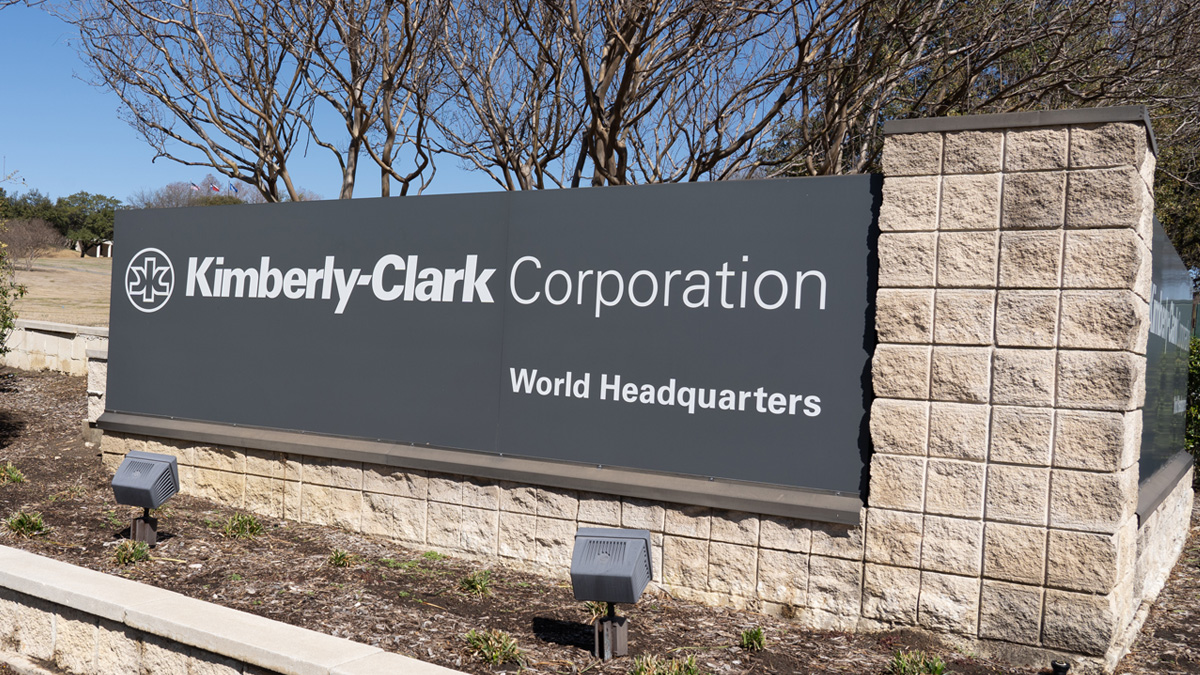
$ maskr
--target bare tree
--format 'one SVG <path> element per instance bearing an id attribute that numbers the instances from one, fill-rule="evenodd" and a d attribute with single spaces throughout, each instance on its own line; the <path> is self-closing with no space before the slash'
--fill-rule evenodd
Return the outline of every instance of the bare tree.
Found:
<path id="1" fill-rule="evenodd" d="M 23 261 L 23 266 L 26 271 L 32 271 L 34 260 L 66 246 L 66 239 L 48 222 L 41 219 L 18 219 L 6 221 L 4 229 L 0 230 L 0 240 L 7 246 L 8 252 L 14 259 Z"/>
<path id="2" fill-rule="evenodd" d="M 280 3 L 263 0 L 240 2 L 220 0 L 93 0 L 67 5 L 65 17 L 80 30 L 79 47 L 98 84 L 115 92 L 124 104 L 124 116 L 161 156 L 186 165 L 210 167 L 226 177 L 253 185 L 268 202 L 297 197 L 287 163 L 295 147 L 302 139 L 310 94 L 304 85 L 308 56 L 298 48 L 297 28 L 289 25 Z"/>

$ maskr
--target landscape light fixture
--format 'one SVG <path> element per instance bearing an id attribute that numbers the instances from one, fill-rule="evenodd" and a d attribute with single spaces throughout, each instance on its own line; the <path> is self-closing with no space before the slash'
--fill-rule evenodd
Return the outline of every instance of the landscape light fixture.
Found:
<path id="1" fill-rule="evenodd" d="M 628 629 L 626 619 L 615 615 L 615 603 L 635 603 L 652 579 L 651 537 L 648 530 L 593 528 L 579 528 L 576 533 L 570 573 L 575 600 L 607 603 L 607 614 L 593 623 L 596 656 L 604 660 L 628 654 L 627 641 Z"/>
<path id="2" fill-rule="evenodd" d="M 179 482 L 177 460 L 175 456 L 138 451 L 129 451 L 119 466 L 112 480 L 112 485 L 116 503 L 143 508 L 143 515 L 133 519 L 130 534 L 131 540 L 144 542 L 153 547 L 157 540 L 157 520 L 150 517 L 149 510 L 159 507 L 179 491 Z"/>

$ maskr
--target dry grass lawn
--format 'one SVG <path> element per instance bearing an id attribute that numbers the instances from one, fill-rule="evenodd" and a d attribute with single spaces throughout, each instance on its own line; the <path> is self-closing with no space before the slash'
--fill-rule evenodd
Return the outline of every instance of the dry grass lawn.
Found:
<path id="1" fill-rule="evenodd" d="M 27 287 L 27 293 L 16 305 L 18 319 L 50 321 L 78 325 L 107 327 L 109 323 L 109 306 L 112 263 L 110 258 L 82 258 L 74 251 L 65 250 L 35 261 L 32 271 L 17 270 L 16 280 Z"/>

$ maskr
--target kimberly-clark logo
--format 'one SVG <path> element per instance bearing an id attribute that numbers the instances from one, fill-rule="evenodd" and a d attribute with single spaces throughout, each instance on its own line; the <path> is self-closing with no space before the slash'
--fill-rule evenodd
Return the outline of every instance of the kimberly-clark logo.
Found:
<path id="1" fill-rule="evenodd" d="M 125 281 L 126 294 L 133 306 L 140 311 L 150 313 L 161 309 L 171 297 L 175 283 L 175 275 L 171 261 L 161 250 L 154 248 L 145 248 L 134 255 L 126 270 Z"/>

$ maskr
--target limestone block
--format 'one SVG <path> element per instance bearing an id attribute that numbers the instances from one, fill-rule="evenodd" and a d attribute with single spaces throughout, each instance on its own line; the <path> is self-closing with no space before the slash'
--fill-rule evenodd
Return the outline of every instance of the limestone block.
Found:
<path id="1" fill-rule="evenodd" d="M 334 526 L 353 532 L 361 531 L 362 492 L 305 483 L 301 489 L 301 516 L 303 521 L 314 524 Z"/>
<path id="2" fill-rule="evenodd" d="M 285 484 L 282 480 L 253 475 L 245 475 L 245 484 L 244 508 L 249 511 L 274 518 L 284 518 L 284 507 Z"/>
<path id="3" fill-rule="evenodd" d="M 395 524 L 394 520 L 395 496 L 364 492 L 362 496 L 362 508 L 360 528 L 363 534 L 381 537 L 390 538 L 394 536 Z"/>
<path id="4" fill-rule="evenodd" d="M 982 461 L 986 458 L 990 407 L 985 405 L 949 403 L 932 403 L 929 420 L 929 456 Z"/>
<path id="5" fill-rule="evenodd" d="M 188 651 L 188 675 L 242 675 L 241 665 L 238 661 L 198 649 Z"/>
<path id="6" fill-rule="evenodd" d="M 579 493 L 578 519 L 582 523 L 586 523 L 616 527 L 620 525 L 622 504 L 620 498 L 608 495 L 603 495 L 591 493 Z"/>
<path id="7" fill-rule="evenodd" d="M 194 468 L 193 495 L 234 508 L 242 508 L 244 501 L 244 490 L 245 476 L 241 473 L 234 473 L 198 468 Z"/>
<path id="8" fill-rule="evenodd" d="M 87 375 L 88 379 L 87 386 L 87 390 L 102 393 L 106 391 L 107 361 L 101 360 L 88 360 Z"/>
<path id="9" fill-rule="evenodd" d="M 1157 160 L 1155 155 L 1147 147 L 1147 151 L 1143 154 L 1143 158 L 1139 168 L 1140 175 L 1150 194 L 1153 195 L 1156 166 Z"/>
<path id="10" fill-rule="evenodd" d="M 89 393 L 87 397 L 87 415 L 86 420 L 90 423 L 95 423 L 103 413 L 105 408 L 105 401 L 103 396 L 97 396 Z"/>
<path id="11" fill-rule="evenodd" d="M 1047 506 L 1050 472 L 1049 468 L 1003 465 L 989 465 L 986 492 L 985 516 L 988 520 L 1045 526 L 1047 518 Z"/>
<path id="12" fill-rule="evenodd" d="M 995 288 L 998 260 L 998 232 L 987 232 L 941 232 L 938 237 L 936 282 L 940 288 L 968 287 L 981 288 Z"/>
<path id="13" fill-rule="evenodd" d="M 428 500 L 453 504 L 462 504 L 463 494 L 463 478 L 459 476 L 431 472 L 428 476 Z"/>
<path id="14" fill-rule="evenodd" d="M 989 399 L 992 349 L 984 347 L 935 347 L 932 352 L 931 367 L 931 384 L 930 399 L 941 401 L 971 403 L 987 403 Z"/>
<path id="15" fill-rule="evenodd" d="M 1138 219 L 1137 232 L 1140 239 L 1146 244 L 1152 248 L 1154 227 L 1154 201 L 1152 189 L 1146 189 L 1146 194 L 1143 195 L 1142 202 L 1142 211 Z"/>
<path id="16" fill-rule="evenodd" d="M 879 287 L 884 288 L 907 287 L 933 287 L 936 263 L 937 237 L 936 233 L 916 232 L 892 232 L 879 234 L 877 252 L 879 260 Z"/>
<path id="17" fill-rule="evenodd" d="M 125 455 L 121 454 L 109 453 L 106 452 L 102 454 L 102 464 L 107 472 L 113 475 L 119 467 Z M 182 475 L 181 477 L 181 484 L 182 482 Z"/>
<path id="18" fill-rule="evenodd" d="M 242 453 L 245 463 L 245 472 L 250 475 L 281 480 L 285 479 L 285 466 L 282 454 L 263 450 L 245 449 Z"/>
<path id="19" fill-rule="evenodd" d="M 978 175 L 947 175 L 942 180 L 941 207 L 939 225 L 940 230 L 994 230 L 999 229 L 1001 173 Z"/>
<path id="20" fill-rule="evenodd" d="M 924 533 L 921 542 L 921 558 L 920 567 L 924 570 L 968 576 L 979 576 L 981 572 L 981 564 L 983 540 L 983 525 L 981 521 L 933 516 L 926 516 L 924 520 Z"/>
<path id="21" fill-rule="evenodd" d="M 926 455 L 929 419 L 929 402 L 878 398 L 872 402 L 870 414 L 870 427 L 872 442 L 876 452 L 885 454 Z"/>
<path id="22" fill-rule="evenodd" d="M 709 545 L 708 591 L 743 597 L 753 597 L 755 590 L 757 554 L 756 548 L 713 541 Z"/>
<path id="23" fill-rule="evenodd" d="M 1132 166 L 1108 169 L 1073 171 L 1069 174 L 1066 207 L 1066 228 L 1137 227 L 1141 217 L 1145 187 L 1137 168 Z"/>
<path id="24" fill-rule="evenodd" d="M 458 549 L 461 542 L 462 518 L 462 505 L 431 501 L 427 503 L 426 540 L 429 545 L 444 549 Z"/>
<path id="25" fill-rule="evenodd" d="M 665 507 L 660 503 L 647 500 L 628 498 L 623 498 L 622 503 L 621 526 L 625 528 L 644 529 L 654 532 L 662 532 L 665 524 Z"/>
<path id="26" fill-rule="evenodd" d="M 1141 261 L 1136 272 L 1133 287 L 1133 292 L 1148 303 L 1151 299 L 1151 294 L 1153 286 L 1152 279 L 1152 256 L 1150 255 L 1149 248 L 1143 248 L 1142 252 Z"/>
<path id="27" fill-rule="evenodd" d="M 1055 347 L 1057 338 L 1059 295 L 1057 291 L 1038 291 L 1000 290 L 998 294 L 996 314 L 996 345 L 1006 347 Z"/>
<path id="28" fill-rule="evenodd" d="M 1008 131 L 1006 135 L 1004 171 L 1009 172 L 1062 169 L 1067 168 L 1068 148 L 1068 133 L 1066 127 L 1046 127 L 1048 128 L 1016 129 Z"/>
<path id="29" fill-rule="evenodd" d="M 1022 406 L 1051 406 L 1054 400 L 1056 351 L 1051 349 L 1012 349 L 1002 348 L 995 350 L 992 376 L 993 380 L 992 399 L 995 403 Z"/>
<path id="30" fill-rule="evenodd" d="M 537 516 L 536 559 L 540 563 L 557 567 L 563 571 L 569 569 L 575 534 L 577 528 L 574 521 Z M 661 551 L 656 557 L 661 562 Z M 654 578 L 661 578 L 661 573 L 657 573 Z"/>
<path id="31" fill-rule="evenodd" d="M 1085 592 L 1107 593 L 1113 590 L 1119 576 L 1119 546 L 1121 542 L 1120 534 L 1101 534 L 1050 530 L 1047 563 L 1047 584 L 1060 588 Z M 1133 542 L 1129 540 L 1128 545 L 1132 546 Z"/>
<path id="32" fill-rule="evenodd" d="M 468 507 L 490 510 L 498 510 L 500 498 L 500 489 L 497 483 L 480 478 L 464 478 L 463 483 L 463 505 Z"/>
<path id="33" fill-rule="evenodd" d="M 1064 351 L 1059 352 L 1058 373 L 1058 407 L 1121 411 L 1138 409 L 1143 404 L 1145 395 L 1145 357 L 1124 352 Z"/>
<path id="34" fill-rule="evenodd" d="M 920 566 L 923 518 L 922 514 L 886 510 L 875 507 L 868 510 L 866 529 L 864 559 L 869 562 L 898 566 L 915 567 Z"/>
<path id="35" fill-rule="evenodd" d="M 992 419 L 989 461 L 1040 466 L 1048 466 L 1050 462 L 1051 441 L 1053 429 L 1053 411 L 1048 408 L 1038 408 L 998 406 L 992 408 Z"/>
<path id="36" fill-rule="evenodd" d="M 304 478 L 304 456 L 290 453 L 284 453 L 283 457 L 284 467 L 284 477 L 286 481 L 293 482 L 303 482 Z"/>
<path id="37" fill-rule="evenodd" d="M 576 492 L 571 490 L 554 488 L 538 488 L 536 497 L 537 503 L 537 515 L 541 516 L 573 520 L 578 516 L 579 500 Z"/>
<path id="38" fill-rule="evenodd" d="M 194 465 L 202 469 L 222 471 L 239 474 L 246 473 L 246 458 L 243 452 L 229 448 L 217 447 L 197 447 L 194 452 Z"/>
<path id="39" fill-rule="evenodd" d="M 146 635 L 143 640 L 140 658 L 142 675 L 183 674 L 189 673 L 189 662 L 188 649 L 181 644 L 154 635 Z"/>
<path id="40" fill-rule="evenodd" d="M 1043 620 L 1042 641 L 1045 646 L 1096 656 L 1105 654 L 1119 627 L 1115 604 L 1111 596 L 1086 594 L 1050 589 L 1046 591 Z"/>
<path id="41" fill-rule="evenodd" d="M 684 587 L 699 590 L 708 590 L 709 542 L 705 540 L 665 535 L 662 560 L 663 570 L 662 581 L 667 585 Z"/>
<path id="42" fill-rule="evenodd" d="M 971 635 L 976 632 L 980 591 L 980 582 L 979 578 L 964 577 L 925 571 L 921 573 L 921 586 L 918 609 L 918 621 L 920 625 L 930 630 Z"/>
<path id="43" fill-rule="evenodd" d="M 117 454 L 123 456 L 128 451 L 125 438 L 112 432 L 104 432 L 102 436 L 100 445 L 102 452 Z"/>
<path id="44" fill-rule="evenodd" d="M 536 527 L 537 521 L 536 516 L 518 513 L 501 511 L 499 516 L 498 533 L 498 554 L 503 557 L 529 561 L 534 561 L 536 557 Z"/>
<path id="45" fill-rule="evenodd" d="M 821 556 L 860 560 L 863 556 L 863 531 L 861 527 L 826 523 L 813 522 L 809 526 L 812 532 L 811 547 L 811 553 L 815 556 Z"/>
<path id="46" fill-rule="evenodd" d="M 1075 349 L 1120 350 L 1145 353 L 1149 314 L 1148 303 L 1130 291 L 1065 291 L 1062 296 L 1060 346 Z"/>
<path id="47" fill-rule="evenodd" d="M 883 198 L 880 208 L 878 223 L 881 231 L 932 231 L 937 229 L 939 190 L 939 177 L 933 176 L 898 177 L 888 175 L 883 182 Z"/>
<path id="48" fill-rule="evenodd" d="M 1058 288 L 1060 281 L 1060 270 L 1062 257 L 1063 235 L 1057 231 L 1006 231 L 1001 234 L 1000 243 L 999 283 L 1001 288 L 1023 289 Z"/>
<path id="49" fill-rule="evenodd" d="M 982 585 L 980 604 L 980 616 L 979 637 L 995 639 L 1021 644 L 1037 645 L 1041 630 L 1042 588 L 995 581 L 985 580 Z"/>
<path id="50" fill-rule="evenodd" d="M 499 514 L 498 510 L 464 507 L 463 512 L 461 549 L 482 557 L 493 557 L 497 554 L 498 544 L 498 528 Z"/>
<path id="51" fill-rule="evenodd" d="M 1142 432 L 1142 410 L 1125 413 L 1090 411 L 1064 410 L 1058 413 L 1054 441 L 1054 466 L 1061 468 L 1070 468 L 1106 472 L 1112 472 L 1127 468 L 1137 460 Z"/>
<path id="52" fill-rule="evenodd" d="M 878 289 L 876 297 L 876 331 L 879 342 L 898 343 L 929 343 L 932 337 L 934 296 L 933 289 Z"/>
<path id="53" fill-rule="evenodd" d="M 400 541 L 415 544 L 424 544 L 426 540 L 427 501 L 422 499 L 411 499 L 403 497 L 397 497 L 392 501 L 393 513 L 393 537 Z"/>
<path id="54" fill-rule="evenodd" d="M 69 673 L 76 673 L 82 675 L 94 672 L 97 643 L 97 620 L 94 616 L 66 608 L 59 608 L 55 623 L 54 652 L 54 663 L 61 669 Z"/>
<path id="55" fill-rule="evenodd" d="M 862 603 L 862 617 L 895 624 L 911 625 L 916 623 L 918 598 L 920 587 L 920 571 L 916 569 L 908 569 L 867 563 L 865 566 Z"/>
<path id="56" fill-rule="evenodd" d="M 808 606 L 813 609 L 824 611 L 838 616 L 851 617 L 858 616 L 861 604 L 862 566 L 860 561 L 814 555 L 809 558 L 809 574 L 807 594 Z"/>
<path id="57" fill-rule="evenodd" d="M 982 518 L 984 482 L 984 464 L 952 460 L 929 459 L 926 483 L 925 512 L 930 514 L 974 518 Z"/>
<path id="58" fill-rule="evenodd" d="M 423 500 L 428 498 L 428 480 L 426 474 L 420 471 L 400 469 L 393 467 L 368 463 L 363 465 L 363 491 Z"/>
<path id="59" fill-rule="evenodd" d="M 801 521 L 795 519 L 778 516 L 761 516 L 760 521 L 760 531 L 759 546 L 763 548 L 794 552 L 808 553 L 811 549 L 812 531 Z"/>
<path id="60" fill-rule="evenodd" d="M 920 511 L 922 507 L 926 459 L 921 457 L 876 454 L 871 458 L 869 493 L 870 506 L 878 508 Z"/>
<path id="61" fill-rule="evenodd" d="M 176 441 L 168 439 L 130 438 L 127 442 L 128 450 L 140 450 L 155 453 L 175 456 L 179 465 L 193 466 L 197 464 L 196 458 L 202 447 L 183 441 Z M 235 457 L 229 466 L 231 471 L 241 472 L 242 468 L 241 460 Z M 241 449 L 235 449 L 231 451 L 237 455 L 241 454 Z"/>
<path id="62" fill-rule="evenodd" d="M 314 484 L 351 490 L 361 491 L 363 487 L 363 464 L 359 462 L 350 462 L 328 458 L 305 456 L 304 461 L 304 470 L 303 479 L 306 484 Z"/>
<path id="63" fill-rule="evenodd" d="M 949 174 L 960 173 L 983 173 L 1000 171 L 1004 131 L 959 131 L 945 133 L 944 145 L 943 173 Z"/>
<path id="64" fill-rule="evenodd" d="M 1134 229 L 1113 229 L 1068 231 L 1066 235 L 1063 286 L 1069 289 L 1135 289 L 1139 273 L 1148 253 Z"/>
<path id="65" fill-rule="evenodd" d="M 284 517 L 289 520 L 302 521 L 302 514 L 301 510 L 302 500 L 302 490 L 303 484 L 298 482 L 289 480 L 284 482 Z"/>
<path id="66" fill-rule="evenodd" d="M 507 482 L 499 483 L 500 491 L 500 510 L 531 515 L 537 515 L 537 487 Z M 617 508 L 618 520 L 613 523 L 619 522 L 619 504 Z"/>
<path id="67" fill-rule="evenodd" d="M 1042 584 L 1045 574 L 1046 546 L 1046 530 L 1043 528 L 992 522 L 985 524 L 984 541 L 983 576 L 990 578 L 1037 585 Z"/>
<path id="68" fill-rule="evenodd" d="M 1103 533 L 1115 533 L 1137 506 L 1137 464 L 1127 469 L 1114 473 L 1099 473 L 1054 469 L 1051 476 L 1050 507 L 1050 527 Z"/>
<path id="69" fill-rule="evenodd" d="M 931 347 L 922 346 L 879 344 L 872 358 L 872 382 L 876 396 L 903 399 L 928 399 L 929 389 Z"/>
<path id="70" fill-rule="evenodd" d="M 802 607 L 807 603 L 808 570 L 809 558 L 806 554 L 766 549 L 759 549 L 758 554 L 758 566 L 757 597 L 761 600 Z"/>
<path id="71" fill-rule="evenodd" d="M 665 512 L 664 532 L 667 534 L 702 539 L 708 539 L 712 530 L 711 510 L 709 507 L 686 505 L 667 506 Z"/>
<path id="72" fill-rule="evenodd" d="M 1063 227 L 1064 221 L 1066 182 L 1066 172 L 1053 171 L 1032 173 L 1011 173 L 1004 176 L 1001 225 L 1003 229 L 1050 229 Z"/>
<path id="73" fill-rule="evenodd" d="M 750 546 L 756 546 L 759 538 L 759 518 L 754 514 L 736 511 L 720 510 L 713 510 L 711 518 L 711 540 Z"/>
<path id="74" fill-rule="evenodd" d="M 935 341 L 940 344 L 971 345 L 991 345 L 993 341 L 993 320 L 995 305 L 995 291 L 987 290 L 939 290 L 936 296 Z"/>
<path id="75" fill-rule="evenodd" d="M 1071 168 L 1093 167 L 1126 166 L 1140 167 L 1147 149 L 1147 131 L 1141 124 L 1126 122 L 1074 126 L 1071 130 L 1070 149 L 1070 164 Z"/>
<path id="76" fill-rule="evenodd" d="M 942 154 L 942 133 L 934 133 L 896 134 L 885 136 L 882 157 L 883 173 L 887 176 L 918 175 L 940 174 Z"/>
<path id="77" fill-rule="evenodd" d="M 141 669 L 141 645 L 136 631 L 120 624 L 101 619 L 98 623 L 97 644 L 94 673 L 108 675 L 138 675 Z"/>

